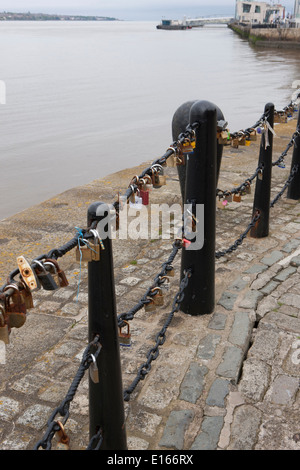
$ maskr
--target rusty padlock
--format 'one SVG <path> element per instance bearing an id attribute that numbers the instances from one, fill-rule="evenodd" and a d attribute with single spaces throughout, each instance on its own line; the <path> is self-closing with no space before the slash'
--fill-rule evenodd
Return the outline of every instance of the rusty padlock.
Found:
<path id="1" fill-rule="evenodd" d="M 66 276 L 64 272 L 60 267 L 57 261 L 58 260 L 50 259 L 46 259 L 44 263 L 45 266 L 50 266 L 50 270 L 52 266 L 52 273 L 51 273 L 55 281 L 58 285 L 60 288 L 66 287 L 70 284 L 69 283 Z"/>
<path id="2" fill-rule="evenodd" d="M 63 424 L 59 421 L 57 421 L 57 425 L 58 424 L 60 428 L 58 432 L 57 430 L 58 443 L 56 447 L 56 450 L 70 450 L 70 445 L 69 447 L 70 440 L 69 436 L 66 433 Z"/>
<path id="3" fill-rule="evenodd" d="M 18 284 L 19 290 L 24 300 L 26 307 L 27 310 L 30 309 L 34 308 L 34 305 L 32 293 L 31 291 L 22 279 L 20 280 Z"/>
<path id="4" fill-rule="evenodd" d="M 21 277 L 27 286 L 31 291 L 34 291 L 40 289 L 41 287 L 40 283 L 35 272 L 32 268 L 28 261 L 26 260 L 24 256 L 20 256 L 17 258 L 17 262 Z"/>
<path id="5" fill-rule="evenodd" d="M 3 305 L 1 303 L 0 306 L 0 341 L 3 341 L 5 344 L 9 344 L 9 328 L 6 322 L 5 317 L 5 309 Z"/>
<path id="6" fill-rule="evenodd" d="M 233 195 L 233 201 L 236 202 L 241 202 L 241 195 L 238 193 L 237 193 Z"/>
<path id="7" fill-rule="evenodd" d="M 27 311 L 25 302 L 18 288 L 15 284 L 10 284 L 5 287 L 4 292 L 11 288 L 14 289 L 14 293 L 6 296 L 5 301 L 5 311 L 7 318 L 7 323 L 9 328 L 20 328 L 25 324 Z"/>

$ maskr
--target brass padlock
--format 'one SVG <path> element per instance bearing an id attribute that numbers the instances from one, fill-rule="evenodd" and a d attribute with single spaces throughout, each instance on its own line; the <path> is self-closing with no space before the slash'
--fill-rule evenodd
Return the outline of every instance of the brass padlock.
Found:
<path id="1" fill-rule="evenodd" d="M 257 141 L 257 133 L 255 129 L 252 129 L 250 132 L 249 139 L 252 141 Z"/>
<path id="2" fill-rule="evenodd" d="M 34 291 L 40 289 L 41 287 L 40 283 L 35 272 L 30 265 L 27 260 L 22 256 L 17 257 L 17 262 L 21 277 L 27 286 L 31 291 Z"/>
<path id="3" fill-rule="evenodd" d="M 167 150 L 167 152 L 170 150 L 174 151 L 173 152 L 166 160 L 166 166 L 169 167 L 173 168 L 177 166 L 176 162 L 176 158 L 180 153 L 181 155 L 181 148 L 179 144 L 178 147 L 178 148 L 173 147 L 169 147 Z"/>
<path id="4" fill-rule="evenodd" d="M 77 261 L 87 263 L 85 262 L 99 261 L 100 259 L 100 243 L 97 242 L 97 236 L 96 238 L 94 234 L 94 241 L 92 241 L 84 239 L 82 240 L 84 244 L 84 245 L 77 246 L 76 251 L 76 259 Z"/>
<path id="5" fill-rule="evenodd" d="M 118 333 L 119 340 L 119 344 L 123 346 L 127 346 L 127 347 L 131 346 L 131 338 L 130 327 L 128 322 L 124 321 L 125 325 L 126 329 L 127 327 L 125 334 L 122 330 L 124 327 L 125 326 L 119 327 L 119 335 Z"/>
<path id="6" fill-rule="evenodd" d="M 239 146 L 239 139 L 237 138 L 233 138 L 231 142 L 231 146 L 234 148 L 238 148 Z"/>
<path id="7" fill-rule="evenodd" d="M 246 145 L 246 136 L 244 135 L 240 136 L 238 139 L 239 145 L 244 146 Z"/>
<path id="8" fill-rule="evenodd" d="M 152 298 L 154 302 L 155 305 L 159 306 L 163 306 L 164 304 L 164 297 L 162 291 L 163 290 L 159 287 L 156 287 L 151 290 L 152 295 L 153 294 L 154 294 Z"/>
<path id="9" fill-rule="evenodd" d="M 154 302 L 153 298 L 148 297 L 147 299 L 147 303 L 144 304 L 145 312 L 151 312 L 156 310 L 156 306 Z"/>
<path id="10" fill-rule="evenodd" d="M 163 169 L 162 167 L 158 168 L 160 169 L 152 167 L 152 179 L 153 187 L 155 188 L 159 188 L 164 185 L 166 185 L 166 177 L 164 174 Z"/>
<path id="11" fill-rule="evenodd" d="M 226 130 L 222 131 L 217 134 L 218 142 L 219 144 L 223 145 L 227 144 L 228 138 L 228 131 L 224 131 Z"/>
<path id="12" fill-rule="evenodd" d="M 26 313 L 27 311 L 25 302 L 18 288 L 14 284 L 10 284 L 5 287 L 4 292 L 12 287 L 16 291 L 11 295 L 7 295 L 5 301 L 5 311 L 7 318 L 7 323 L 10 328 L 18 328 L 22 327 L 25 323 L 26 319 Z"/>
<path id="13" fill-rule="evenodd" d="M 167 265 L 166 268 L 166 272 L 169 277 L 174 277 L 175 275 L 175 271 L 173 266 L 171 265 Z"/>

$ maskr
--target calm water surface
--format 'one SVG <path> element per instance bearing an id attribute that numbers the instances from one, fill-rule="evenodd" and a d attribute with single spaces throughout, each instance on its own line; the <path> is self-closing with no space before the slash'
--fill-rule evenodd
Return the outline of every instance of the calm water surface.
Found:
<path id="1" fill-rule="evenodd" d="M 81 185 L 114 172 L 161 156 L 172 142 L 171 125 L 173 114 L 180 105 L 189 100 L 202 99 L 212 101 L 221 108 L 232 132 L 253 125 L 262 113 L 265 104 L 272 100 L 278 110 L 290 102 L 293 80 L 300 80 L 299 52 L 253 48 L 225 26 L 214 26 L 184 31 L 157 31 L 153 22 L 35 23 L 30 22 L 8 23 L 0 22 L 0 80 L 5 81 L 7 90 L 6 105 L 0 105 L 0 160 L 1 164 L 0 207 L 0 220 L 74 186 Z"/>

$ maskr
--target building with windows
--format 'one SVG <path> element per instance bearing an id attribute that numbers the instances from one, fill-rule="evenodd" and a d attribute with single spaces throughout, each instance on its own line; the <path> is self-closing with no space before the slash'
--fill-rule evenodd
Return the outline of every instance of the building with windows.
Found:
<path id="1" fill-rule="evenodd" d="M 236 5 L 236 21 L 243 22 L 253 24 L 269 24 L 278 22 L 284 20 L 285 16 L 285 7 L 279 4 L 270 4 L 266 2 L 260 2 L 251 0 L 245 1 L 237 0 Z M 296 0 L 296 3 L 300 4 L 300 0 Z"/>
<path id="2" fill-rule="evenodd" d="M 299 28 L 300 26 L 300 0 L 295 0 L 294 14 L 294 18 L 296 23 Z"/>

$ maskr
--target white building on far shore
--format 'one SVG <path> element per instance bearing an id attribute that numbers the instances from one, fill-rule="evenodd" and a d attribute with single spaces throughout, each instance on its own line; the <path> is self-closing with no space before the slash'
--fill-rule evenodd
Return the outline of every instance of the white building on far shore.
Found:
<path id="1" fill-rule="evenodd" d="M 294 14 L 294 18 L 296 23 L 299 28 L 300 26 L 300 0 L 295 0 Z"/>
<path id="2" fill-rule="evenodd" d="M 241 0 L 236 0 L 236 18 L 239 22 L 243 22 L 253 24 L 269 24 L 284 20 L 285 18 L 285 7 L 280 4 L 271 4 L 266 2 L 262 2 L 250 0 L 243 1 Z M 296 3 L 300 4 L 300 0 L 296 0 Z"/>

